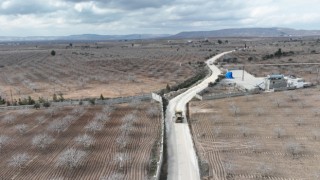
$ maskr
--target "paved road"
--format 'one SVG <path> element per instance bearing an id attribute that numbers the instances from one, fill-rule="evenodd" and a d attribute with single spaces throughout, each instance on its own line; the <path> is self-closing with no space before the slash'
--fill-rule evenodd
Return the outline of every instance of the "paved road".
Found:
<path id="1" fill-rule="evenodd" d="M 217 59 L 224 55 L 234 51 L 228 51 L 215 56 L 206 62 L 212 71 L 212 75 L 204 80 L 202 82 L 176 97 L 170 101 L 166 113 L 166 126 L 168 149 L 168 180 L 200 180 L 199 168 L 195 151 L 192 139 L 188 125 L 185 119 L 183 123 L 174 123 L 172 118 L 176 110 L 182 110 L 185 117 L 185 109 L 186 103 L 190 101 L 196 94 L 201 91 L 207 87 L 209 82 L 215 81 L 220 73 L 220 70 L 214 65 L 209 65 Z"/>

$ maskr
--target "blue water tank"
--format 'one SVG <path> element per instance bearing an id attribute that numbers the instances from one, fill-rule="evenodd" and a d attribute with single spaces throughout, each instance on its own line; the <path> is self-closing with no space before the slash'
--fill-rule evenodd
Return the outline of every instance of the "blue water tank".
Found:
<path id="1" fill-rule="evenodd" d="M 226 79 L 233 79 L 233 75 L 232 72 L 228 71 L 230 72 L 225 73 L 227 74 L 225 75 Z"/>

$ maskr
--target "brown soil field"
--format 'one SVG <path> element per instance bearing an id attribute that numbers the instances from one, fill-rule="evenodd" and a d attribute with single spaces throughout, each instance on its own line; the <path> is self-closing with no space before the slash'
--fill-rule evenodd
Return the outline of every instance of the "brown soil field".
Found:
<path id="1" fill-rule="evenodd" d="M 246 70 L 250 73 L 256 76 L 261 77 L 265 77 L 270 74 L 277 74 L 294 75 L 298 77 L 303 77 L 307 81 L 311 82 L 315 84 L 320 84 L 320 65 L 314 65 L 316 64 L 308 65 L 269 65 L 267 66 L 263 64 L 274 64 L 297 63 L 320 63 L 320 41 L 318 37 L 306 37 L 302 38 L 280 38 L 265 38 L 247 39 L 246 43 L 249 49 L 242 51 L 238 51 L 225 58 L 237 58 L 237 63 L 227 63 L 226 68 L 230 68 L 237 67 L 244 65 Z M 286 53 L 293 52 L 292 54 L 283 55 L 279 57 L 275 57 L 267 59 L 264 59 L 265 56 L 276 53 L 280 48 L 281 51 Z"/>
<path id="2" fill-rule="evenodd" d="M 127 104 L 115 105 L 112 113 L 104 117 L 102 130 L 94 133 L 89 131 L 87 133 L 84 127 L 98 115 L 102 113 L 107 114 L 104 110 L 106 106 L 66 107 L 56 107 L 53 116 L 50 115 L 53 108 L 36 110 L 32 109 L 28 110 L 19 110 L 0 112 L 0 135 L 6 135 L 11 139 L 8 144 L 4 145 L 0 152 L 0 179 L 81 179 L 98 179 L 102 178 L 107 179 L 117 178 L 124 179 L 145 179 L 150 176 L 149 171 L 151 158 L 156 158 L 151 154 L 158 154 L 161 129 L 161 122 L 160 107 L 158 103 L 142 102 L 139 104 Z M 68 148 L 75 148 L 79 150 L 83 150 L 86 154 L 79 167 L 72 169 L 65 167 L 58 167 L 57 162 L 60 154 Z M 52 136 L 55 140 L 44 150 L 40 150 L 32 145 L 32 139 L 37 135 L 45 132 Z M 29 154 L 30 159 L 24 167 L 20 169 L 8 166 L 8 162 L 13 155 L 24 152 Z M 55 132 L 51 132 L 48 128 L 52 122 L 68 117 L 72 119 L 67 127 L 59 133 Z M 94 144 L 90 147 L 85 148 L 74 141 L 76 137 L 86 133 L 94 137 Z M 22 135 L 16 131 L 15 126 L 23 123 L 28 126 L 26 133 Z M 13 115 L 15 118 L 14 124 L 7 124 L 2 120 L 9 115 Z M 125 134 L 121 142 L 127 142 L 126 146 L 120 147 L 117 140 L 125 130 Z M 44 123 L 40 124 L 35 120 L 43 116 Z M 123 127 L 125 123 L 131 123 L 132 126 L 125 129 Z M 133 115 L 129 122 L 123 119 L 129 115 Z M 152 116 L 149 112 L 150 108 L 154 108 L 155 112 Z M 119 154 L 123 157 L 122 161 L 118 160 Z M 77 108 L 79 112 L 75 112 Z"/>
<path id="3" fill-rule="evenodd" d="M 180 83 L 196 74 L 197 70 L 196 62 L 203 61 L 208 57 L 218 52 L 233 49 L 238 46 L 238 39 L 221 45 L 215 42 L 218 41 L 213 39 L 208 42 L 201 40 L 196 40 L 192 43 L 187 43 L 187 40 L 175 40 L 171 41 L 163 40 L 139 40 L 135 41 L 83 43 L 79 42 L 74 42 L 71 47 L 66 43 L 57 42 L 21 43 L 12 43 L 0 45 L 0 96 L 11 99 L 11 91 L 13 95 L 13 99 L 23 98 L 29 95 L 35 99 L 42 97 L 51 99 L 54 93 L 62 93 L 67 98 L 99 97 L 101 93 L 106 97 L 111 97 L 128 96 L 151 92 L 165 88 L 167 84 L 171 85 Z M 55 56 L 50 55 L 52 50 L 56 52 Z"/>
<path id="4" fill-rule="evenodd" d="M 320 157 L 320 124 L 319 122 L 320 112 L 319 108 L 320 104 L 319 89 L 304 89 L 300 90 L 270 93 L 265 93 L 256 95 L 205 101 L 196 101 L 190 102 L 190 122 L 194 141 L 201 164 L 202 173 L 206 179 L 277 179 L 281 180 L 292 179 L 319 179 L 320 175 L 319 159 Z"/>

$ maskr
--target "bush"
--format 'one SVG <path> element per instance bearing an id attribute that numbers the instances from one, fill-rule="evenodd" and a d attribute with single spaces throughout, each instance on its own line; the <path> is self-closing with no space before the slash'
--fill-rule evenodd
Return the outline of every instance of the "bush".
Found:
<path id="1" fill-rule="evenodd" d="M 104 100 L 105 99 L 103 95 L 101 93 L 100 98 L 100 100 Z"/>
<path id="2" fill-rule="evenodd" d="M 35 103 L 34 106 L 35 109 L 39 109 L 40 108 L 40 104 L 39 103 Z"/>
<path id="3" fill-rule="evenodd" d="M 56 53 L 53 49 L 51 52 L 52 57 L 53 56 L 57 55 L 56 54 Z"/>
<path id="4" fill-rule="evenodd" d="M 90 104 L 93 105 L 95 104 L 95 99 L 93 98 L 89 100 Z"/>
<path id="5" fill-rule="evenodd" d="M 0 95 L 0 105 L 2 105 L 6 103 L 5 99 L 3 99 Z"/>
<path id="6" fill-rule="evenodd" d="M 48 101 L 47 101 L 43 103 L 43 106 L 47 108 L 51 106 L 50 102 Z"/>
<path id="7" fill-rule="evenodd" d="M 54 102 L 58 102 L 58 99 L 56 94 L 53 94 L 53 100 Z"/>

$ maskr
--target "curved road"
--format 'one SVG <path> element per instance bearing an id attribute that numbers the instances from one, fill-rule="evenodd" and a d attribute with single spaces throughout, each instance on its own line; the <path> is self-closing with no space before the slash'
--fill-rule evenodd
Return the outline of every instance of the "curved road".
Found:
<path id="1" fill-rule="evenodd" d="M 175 99 L 170 100 L 166 112 L 166 128 L 168 148 L 168 180 L 200 180 L 199 168 L 197 159 L 190 131 L 188 124 L 185 119 L 183 123 L 175 123 L 173 119 L 176 110 L 182 110 L 185 118 L 185 108 L 187 103 L 198 93 L 207 87 L 209 82 L 214 82 L 218 77 L 221 72 L 215 65 L 210 65 L 219 58 L 224 55 L 234 51 L 229 51 L 217 55 L 210 59 L 205 62 L 210 68 L 212 72 L 211 76 L 207 78 L 197 85 L 189 89 L 185 92 L 174 98 Z"/>

